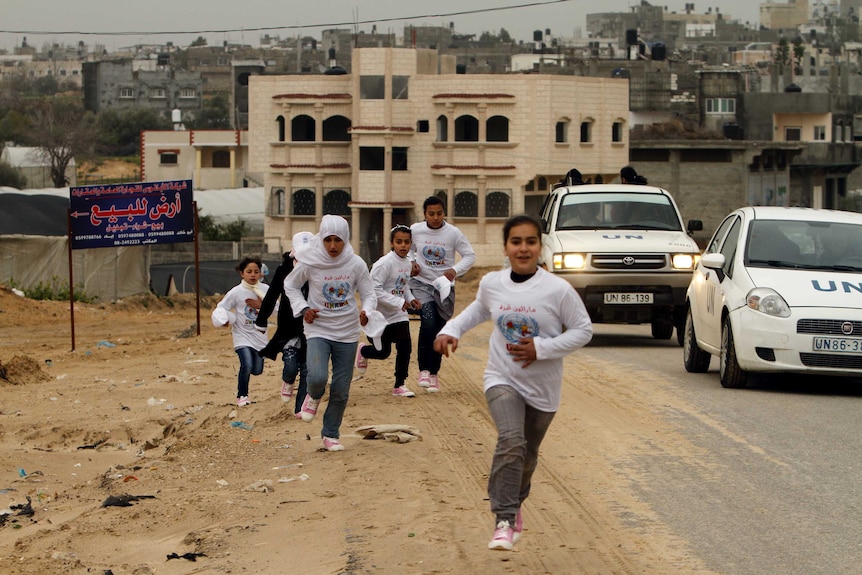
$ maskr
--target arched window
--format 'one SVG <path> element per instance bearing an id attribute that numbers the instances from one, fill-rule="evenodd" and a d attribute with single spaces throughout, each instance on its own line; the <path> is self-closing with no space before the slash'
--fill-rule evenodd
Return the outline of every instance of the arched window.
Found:
<path id="1" fill-rule="evenodd" d="M 351 216 L 351 211 L 348 205 L 350 198 L 350 193 L 342 189 L 335 189 L 326 193 L 324 197 L 323 208 L 324 214 L 332 214 L 347 217 Z"/>
<path id="2" fill-rule="evenodd" d="M 444 115 L 440 115 L 437 119 L 436 125 L 437 129 L 437 142 L 443 142 L 448 141 L 448 118 Z"/>
<path id="3" fill-rule="evenodd" d="M 303 188 L 294 191 L 292 194 L 292 215 L 301 216 L 311 216 L 315 215 L 315 193 L 312 189 Z"/>
<path id="4" fill-rule="evenodd" d="M 448 213 L 448 195 L 447 190 L 443 189 L 438 189 L 434 191 L 434 196 L 442 200 L 444 209 L 444 213 Z"/>
<path id="5" fill-rule="evenodd" d="M 465 191 L 456 192 L 454 200 L 454 217 L 469 217 L 473 218 L 478 217 L 478 199 L 476 191 L 464 190 Z"/>
<path id="6" fill-rule="evenodd" d="M 617 143 L 623 142 L 623 133 L 624 123 L 622 120 L 618 120 L 612 123 L 612 142 Z"/>
<path id="7" fill-rule="evenodd" d="M 291 137 L 292 141 L 315 141 L 315 122 L 313 118 L 307 115 L 299 115 L 294 117 L 291 123 Z"/>
<path id="8" fill-rule="evenodd" d="M 282 187 L 272 187 L 269 206 L 269 215 L 285 215 L 286 201 L 285 189 Z"/>
<path id="9" fill-rule="evenodd" d="M 336 115 L 328 118 L 323 121 L 323 141 L 351 141 L 350 131 L 351 125 L 351 120 L 344 116 Z"/>
<path id="10" fill-rule="evenodd" d="M 505 142 L 509 141 L 509 120 L 504 116 L 497 115 L 489 118 L 486 123 L 486 141 L 493 142 Z"/>
<path id="11" fill-rule="evenodd" d="M 546 177 L 542 176 L 538 179 L 538 190 L 540 191 L 544 191 L 548 189 L 548 182 Z"/>
<path id="12" fill-rule="evenodd" d="M 580 143 L 588 143 L 592 141 L 592 126 L 593 120 L 589 119 L 582 122 L 580 126 Z"/>
<path id="13" fill-rule="evenodd" d="M 503 191 L 492 191 L 486 195 L 485 210 L 485 216 L 491 218 L 506 218 L 509 216 L 510 208 L 510 198 L 509 194 Z"/>
<path id="14" fill-rule="evenodd" d="M 568 118 L 564 118 L 556 123 L 555 132 L 555 143 L 567 143 L 569 140 L 569 126 L 570 122 Z"/>
<path id="15" fill-rule="evenodd" d="M 477 118 L 469 115 L 463 115 L 455 119 L 455 141 L 478 141 L 479 137 L 479 124 Z"/>
<path id="16" fill-rule="evenodd" d="M 280 115 L 276 118 L 278 133 L 278 142 L 285 142 L 286 132 L 286 122 L 284 116 Z"/>
<path id="17" fill-rule="evenodd" d="M 212 152 L 212 168 L 230 168 L 230 152 L 225 150 L 217 150 Z"/>

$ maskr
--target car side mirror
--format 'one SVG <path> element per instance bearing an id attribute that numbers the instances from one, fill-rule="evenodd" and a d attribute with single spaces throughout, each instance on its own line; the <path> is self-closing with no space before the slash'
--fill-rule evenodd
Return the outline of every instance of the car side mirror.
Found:
<path id="1" fill-rule="evenodd" d="M 695 219 L 690 219 L 687 224 L 687 228 L 689 233 L 690 234 L 696 231 L 703 231 L 703 221 Z"/>
<path id="2" fill-rule="evenodd" d="M 724 255 L 720 253 L 709 253 L 703 255 L 700 260 L 703 267 L 714 270 L 722 270 L 726 262 L 726 259 Z"/>

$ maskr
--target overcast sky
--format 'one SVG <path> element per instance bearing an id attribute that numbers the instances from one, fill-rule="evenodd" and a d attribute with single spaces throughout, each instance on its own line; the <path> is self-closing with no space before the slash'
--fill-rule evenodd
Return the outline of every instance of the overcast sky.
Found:
<path id="1" fill-rule="evenodd" d="M 377 32 L 392 32 L 401 35 L 405 24 L 426 25 L 447 25 L 452 21 L 458 33 L 478 33 L 505 28 L 517 40 L 531 41 L 533 30 L 550 28 L 555 35 L 571 38 L 579 28 L 585 36 L 585 17 L 587 13 L 628 11 L 638 0 L 408 0 L 122 0 L 0 0 L 0 47 L 10 50 L 26 37 L 29 45 L 39 47 L 46 43 L 85 44 L 104 43 L 109 51 L 134 44 L 171 42 L 183 47 L 200 35 L 206 37 L 210 45 L 221 44 L 224 40 L 258 46 L 260 37 L 265 34 L 293 37 L 301 33 L 319 38 L 322 29 L 336 27 L 350 27 L 355 20 L 360 22 L 359 29 L 370 33 L 373 21 L 377 20 Z M 718 7 L 726 17 L 754 23 L 758 18 L 758 2 L 747 0 L 713 0 L 695 3 L 695 11 L 702 12 Z M 686 0 L 655 0 L 652 4 L 666 6 L 671 11 L 683 11 Z M 531 6 L 471 14 L 457 15 L 453 13 L 498 8 L 525 4 Z M 128 35 L 99 36 L 80 33 L 103 33 L 132 32 Z"/>

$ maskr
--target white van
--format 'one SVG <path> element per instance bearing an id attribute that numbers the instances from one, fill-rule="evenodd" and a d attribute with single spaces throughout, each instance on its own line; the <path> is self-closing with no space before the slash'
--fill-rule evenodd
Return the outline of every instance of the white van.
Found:
<path id="1" fill-rule="evenodd" d="M 616 184 L 559 186 L 549 194 L 543 207 L 543 262 L 549 270 L 570 282 L 582 298 L 594 323 L 651 324 L 653 338 L 670 339 L 676 326 L 678 343 L 682 344 L 686 311 L 686 291 L 700 252 L 690 233 L 703 229 L 701 220 L 690 220 L 684 230 L 679 211 L 668 191 L 653 186 Z"/>

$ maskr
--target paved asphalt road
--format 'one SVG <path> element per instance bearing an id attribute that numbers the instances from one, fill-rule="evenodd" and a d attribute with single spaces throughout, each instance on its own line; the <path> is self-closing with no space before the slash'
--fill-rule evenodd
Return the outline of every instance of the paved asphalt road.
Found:
<path id="1" fill-rule="evenodd" d="M 829 575 L 862 574 L 862 380 L 780 376 L 758 378 L 747 390 L 724 389 L 719 384 L 716 357 L 708 374 L 689 374 L 683 368 L 681 348 L 673 340 L 660 342 L 650 338 L 649 327 L 596 325 L 594 341 L 581 352 L 616 365 L 630 365 L 632 370 L 663 374 L 667 392 L 675 399 L 669 407 L 674 427 L 705 454 L 702 461 L 660 461 L 645 459 L 635 463 L 651 480 L 635 486 L 639 494 L 676 533 L 687 540 L 691 548 L 712 570 L 729 575 Z"/>

